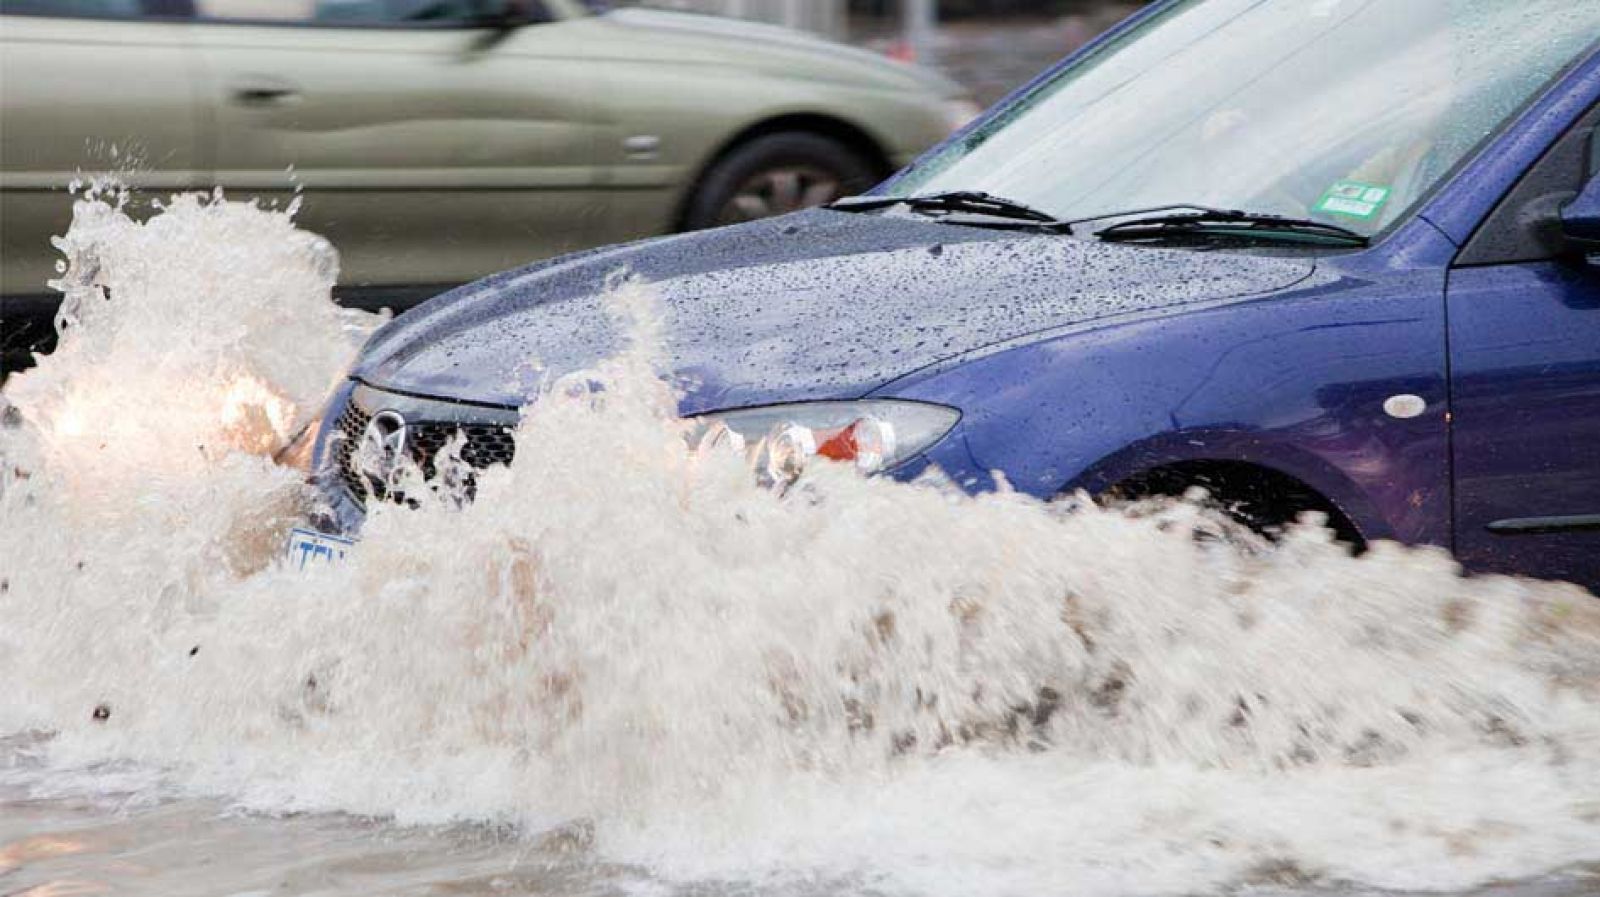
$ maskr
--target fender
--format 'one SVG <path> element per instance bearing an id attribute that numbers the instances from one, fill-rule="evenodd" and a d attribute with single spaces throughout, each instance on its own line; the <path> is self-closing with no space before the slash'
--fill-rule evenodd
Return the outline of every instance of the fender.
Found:
<path id="1" fill-rule="evenodd" d="M 1447 546 L 1452 542 L 1443 269 L 1427 263 L 1377 277 L 1334 260 L 1309 281 L 1268 296 L 1200 308 L 1180 308 L 1142 320 L 1111 322 L 931 371 L 878 393 L 980 410 L 967 415 L 957 430 L 977 470 L 1007 470 L 1016 489 L 1046 499 L 1074 489 L 1101 490 L 1142 471 L 1180 461 L 1245 461 L 1289 475 L 1315 489 L 1342 510 L 1368 538 L 1389 538 Z M 1391 257 L 1428 259 L 1454 250 L 1439 231 L 1422 223 L 1390 238 L 1421 244 Z M 1385 403 L 1394 396 L 1420 397 L 1424 411 L 1403 419 L 1390 414 Z"/>

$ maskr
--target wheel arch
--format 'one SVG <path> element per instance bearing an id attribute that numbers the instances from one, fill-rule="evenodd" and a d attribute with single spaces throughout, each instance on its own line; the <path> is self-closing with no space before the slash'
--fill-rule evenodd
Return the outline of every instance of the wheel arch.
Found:
<path id="1" fill-rule="evenodd" d="M 1339 538 L 1361 549 L 1374 540 L 1395 538 L 1388 525 L 1357 484 L 1325 460 L 1289 447 L 1256 445 L 1257 451 L 1237 444 L 1218 451 L 1183 451 L 1172 443 L 1177 442 L 1189 448 L 1213 441 L 1186 433 L 1182 439 L 1162 439 L 1122 450 L 1092 465 L 1066 486 L 1062 492 L 1086 492 L 1097 498 L 1120 493 L 1132 497 L 1155 495 L 1181 495 L 1187 488 L 1202 487 L 1222 505 L 1269 502 L 1268 512 L 1310 510 L 1322 512 Z M 1293 519 L 1294 513 L 1283 513 L 1283 523 Z"/>

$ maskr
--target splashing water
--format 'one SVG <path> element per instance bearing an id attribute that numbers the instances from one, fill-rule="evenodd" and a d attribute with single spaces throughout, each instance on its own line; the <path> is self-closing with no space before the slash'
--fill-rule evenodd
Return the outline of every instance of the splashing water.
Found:
<path id="1" fill-rule="evenodd" d="M 344 811 L 403 825 L 494 823 L 535 841 L 549 832 L 591 832 L 594 856 L 643 868 L 656 883 L 721 881 L 932 894 L 1168 894 L 1287 880 L 1431 889 L 1552 873 L 1600 860 L 1600 604 L 1577 587 L 1461 577 L 1443 554 L 1384 545 L 1355 560 L 1316 529 L 1299 529 L 1269 552 L 1194 537 L 1207 516 L 1185 504 L 1144 516 L 862 478 L 843 466 L 815 469 L 785 498 L 757 488 L 739 457 L 690 453 L 659 363 L 662 344 L 647 285 L 619 281 L 610 302 L 635 334 L 630 349 L 582 376 L 603 390 L 554 388 L 523 416 L 515 467 L 482 473 L 472 505 L 376 506 L 348 564 L 298 573 L 278 563 L 278 548 L 306 502 L 299 475 L 271 457 L 311 417 L 376 321 L 330 303 L 337 256 L 284 214 L 216 198 L 180 197 L 144 222 L 91 191 L 63 240 L 64 339 L 57 353 L 5 386 L 0 473 L 0 733 L 9 737 L 0 785 L 26 796 L 80 788 L 176 800 L 208 795 L 257 812 Z"/>

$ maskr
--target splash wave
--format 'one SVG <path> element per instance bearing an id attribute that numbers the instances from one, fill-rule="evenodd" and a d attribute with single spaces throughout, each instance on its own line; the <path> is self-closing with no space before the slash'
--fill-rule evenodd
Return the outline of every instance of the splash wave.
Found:
<path id="1" fill-rule="evenodd" d="M 214 197 L 181 196 L 142 222 L 100 192 L 77 202 L 60 286 L 67 298 L 61 350 L 6 386 L 0 460 L 0 735 L 40 731 L 38 780 L 157 770 L 142 787 L 164 795 L 218 795 L 260 812 L 339 810 L 411 824 L 471 820 L 510 823 L 533 835 L 583 820 L 600 853 L 675 880 L 830 880 L 912 893 L 1178 893 L 1294 877 L 1398 887 L 1461 887 L 1600 859 L 1600 604 L 1578 588 L 1501 578 L 1464 580 L 1445 554 L 1384 544 L 1357 560 L 1309 526 L 1264 553 L 1197 536 L 1212 520 L 1186 503 L 1138 515 L 1001 493 L 971 498 L 933 481 L 907 486 L 824 465 L 784 498 L 756 487 L 740 457 L 690 451 L 662 365 L 649 285 L 618 280 L 608 301 L 633 335 L 629 348 L 581 377 L 603 390 L 554 388 L 523 415 L 516 465 L 479 476 L 476 502 L 376 507 L 348 564 L 298 573 L 276 553 L 307 500 L 297 474 L 271 459 L 339 378 L 374 321 L 331 304 L 337 255 L 284 214 Z"/>

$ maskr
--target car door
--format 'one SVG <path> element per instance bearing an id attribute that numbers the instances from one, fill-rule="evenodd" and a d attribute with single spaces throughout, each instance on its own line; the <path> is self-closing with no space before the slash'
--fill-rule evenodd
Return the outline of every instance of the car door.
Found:
<path id="1" fill-rule="evenodd" d="M 498 31 L 482 24 L 500 0 L 197 0 L 201 24 L 196 37 L 207 75 L 217 181 L 235 197 L 261 197 L 284 204 L 301 190 L 300 225 L 331 238 L 343 258 L 342 290 L 358 304 L 383 304 L 406 297 L 397 287 L 452 284 L 589 244 L 606 214 L 594 163 L 595 107 L 589 71 L 562 49 L 563 22 L 552 20 L 540 4 L 519 4 L 528 20 L 522 28 Z"/>
<path id="2" fill-rule="evenodd" d="M 1587 258 L 1565 246 L 1553 224 L 1561 207 L 1591 178 L 1600 175 L 1600 142 L 1593 138 L 1599 107 L 1546 154 L 1473 238 L 1449 276 L 1448 304 L 1452 392 L 1456 549 L 1470 569 L 1525 573 L 1600 588 L 1600 258 Z"/>
<path id="3" fill-rule="evenodd" d="M 65 233 L 73 212 L 68 184 L 95 173 L 114 173 L 127 185 L 142 189 L 135 204 L 170 190 L 195 186 L 203 176 L 197 172 L 198 120 L 195 61 L 187 49 L 188 29 L 174 0 L 0 0 L 0 297 L 0 347 L 17 356 L 52 332 L 48 324 L 57 301 L 46 285 L 60 257 L 49 238 Z"/>

